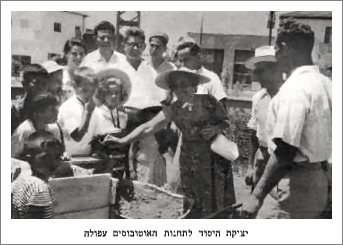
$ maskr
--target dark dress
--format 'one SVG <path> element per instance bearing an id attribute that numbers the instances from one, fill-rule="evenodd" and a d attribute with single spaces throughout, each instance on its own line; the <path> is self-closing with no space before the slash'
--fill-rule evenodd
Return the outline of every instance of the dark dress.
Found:
<path id="1" fill-rule="evenodd" d="M 193 106 L 183 106 L 178 100 L 171 105 L 164 108 L 164 112 L 168 118 L 175 123 L 183 135 L 181 148 L 180 161 L 180 166 L 181 188 L 185 195 L 194 199 L 194 205 L 189 218 L 199 218 L 224 207 L 235 203 L 235 197 L 231 163 L 211 151 L 210 146 L 212 140 L 205 140 L 199 133 L 201 129 L 208 125 L 218 125 L 224 129 L 228 126 L 227 118 L 224 108 L 214 98 L 207 95 L 196 95 Z"/>

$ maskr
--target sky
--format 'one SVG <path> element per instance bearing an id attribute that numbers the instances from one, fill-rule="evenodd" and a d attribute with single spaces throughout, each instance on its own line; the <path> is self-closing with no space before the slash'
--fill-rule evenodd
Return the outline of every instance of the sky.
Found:
<path id="1" fill-rule="evenodd" d="M 185 35 L 188 32 L 200 32 L 201 19 L 203 16 L 203 33 L 209 33 L 232 34 L 261 35 L 268 35 L 267 23 L 269 11 L 241 12 L 218 11 L 212 12 L 200 12 L 180 11 L 176 12 L 168 11 L 141 11 L 141 27 L 148 36 L 157 31 L 162 31 L 168 33 L 170 40 L 169 45 L 172 46 L 176 44 L 178 38 Z M 86 28 L 93 29 L 96 24 L 102 20 L 106 20 L 115 24 L 116 20 L 116 11 L 103 12 L 87 11 L 81 11 L 89 16 L 86 20 Z M 127 12 L 124 17 L 128 19 L 134 13 L 130 12 Z"/>

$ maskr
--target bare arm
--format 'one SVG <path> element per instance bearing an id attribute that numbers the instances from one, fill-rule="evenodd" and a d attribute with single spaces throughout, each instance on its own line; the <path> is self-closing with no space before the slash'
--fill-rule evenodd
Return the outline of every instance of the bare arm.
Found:
<path id="1" fill-rule="evenodd" d="M 147 136 L 152 135 L 167 125 L 169 121 L 163 111 L 161 111 L 153 118 L 149 121 L 139 126 L 130 133 L 130 134 L 123 138 L 119 139 L 110 136 L 105 139 L 107 141 L 116 141 L 116 142 L 124 144 L 134 142 L 138 140 Z"/>
<path id="2" fill-rule="evenodd" d="M 86 107 L 86 111 L 83 116 L 82 119 L 81 123 L 78 128 L 73 131 L 70 135 L 74 140 L 78 142 L 82 140 L 83 136 L 87 133 L 89 126 L 90 120 L 95 107 L 95 105 L 92 100 L 87 105 Z"/>
<path id="3" fill-rule="evenodd" d="M 274 153 L 272 153 L 270 157 L 264 172 L 261 178 L 257 184 L 254 190 L 249 199 L 243 206 L 243 211 L 248 218 L 254 217 L 257 213 L 262 204 L 265 197 L 272 189 L 282 178 L 287 172 L 290 169 L 292 160 L 294 159 L 297 149 L 295 147 L 283 142 L 281 139 L 276 139 L 275 142 L 277 147 Z"/>

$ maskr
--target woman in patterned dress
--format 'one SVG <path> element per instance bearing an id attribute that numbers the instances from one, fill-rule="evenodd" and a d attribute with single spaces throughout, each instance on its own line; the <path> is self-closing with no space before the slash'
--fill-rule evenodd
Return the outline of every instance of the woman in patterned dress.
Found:
<path id="1" fill-rule="evenodd" d="M 195 94 L 197 85 L 208 82 L 209 78 L 187 71 L 177 70 L 163 73 L 158 76 L 156 80 L 156 84 L 163 89 L 170 90 L 176 95 L 177 100 L 170 105 L 165 107 L 158 115 L 148 122 L 141 125 L 125 137 L 120 139 L 109 136 L 104 140 L 109 141 L 113 141 L 124 144 L 135 141 L 152 134 L 164 127 L 172 120 L 183 134 L 180 161 L 180 170 L 182 190 L 186 196 L 194 200 L 194 204 L 191 212 L 188 218 L 201 218 L 224 207 L 235 203 L 235 195 L 233 185 L 231 165 L 221 163 L 228 162 L 211 151 L 210 147 L 212 140 L 228 126 L 228 123 L 225 111 L 222 107 L 214 98 L 207 95 L 199 95 Z"/>

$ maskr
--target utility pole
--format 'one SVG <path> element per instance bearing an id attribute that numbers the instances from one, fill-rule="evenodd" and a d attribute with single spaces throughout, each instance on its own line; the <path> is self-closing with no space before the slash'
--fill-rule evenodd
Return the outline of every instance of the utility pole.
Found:
<path id="1" fill-rule="evenodd" d="M 203 32 L 203 14 L 201 18 L 200 34 L 200 46 L 202 46 Z"/>
<path id="2" fill-rule="evenodd" d="M 128 11 L 117 11 L 116 14 L 116 37 L 117 39 L 116 44 L 116 48 L 117 50 L 120 49 L 121 41 L 123 40 L 120 40 L 120 31 L 122 27 L 131 27 L 133 26 L 140 27 L 141 18 L 141 14 L 140 11 L 133 11 L 135 15 L 130 19 L 124 19 L 124 14 Z"/>
<path id="3" fill-rule="evenodd" d="M 273 44 L 272 43 L 272 31 L 275 25 L 275 11 L 270 11 L 269 14 L 268 22 L 267 24 L 267 28 L 269 28 L 269 45 Z"/>

